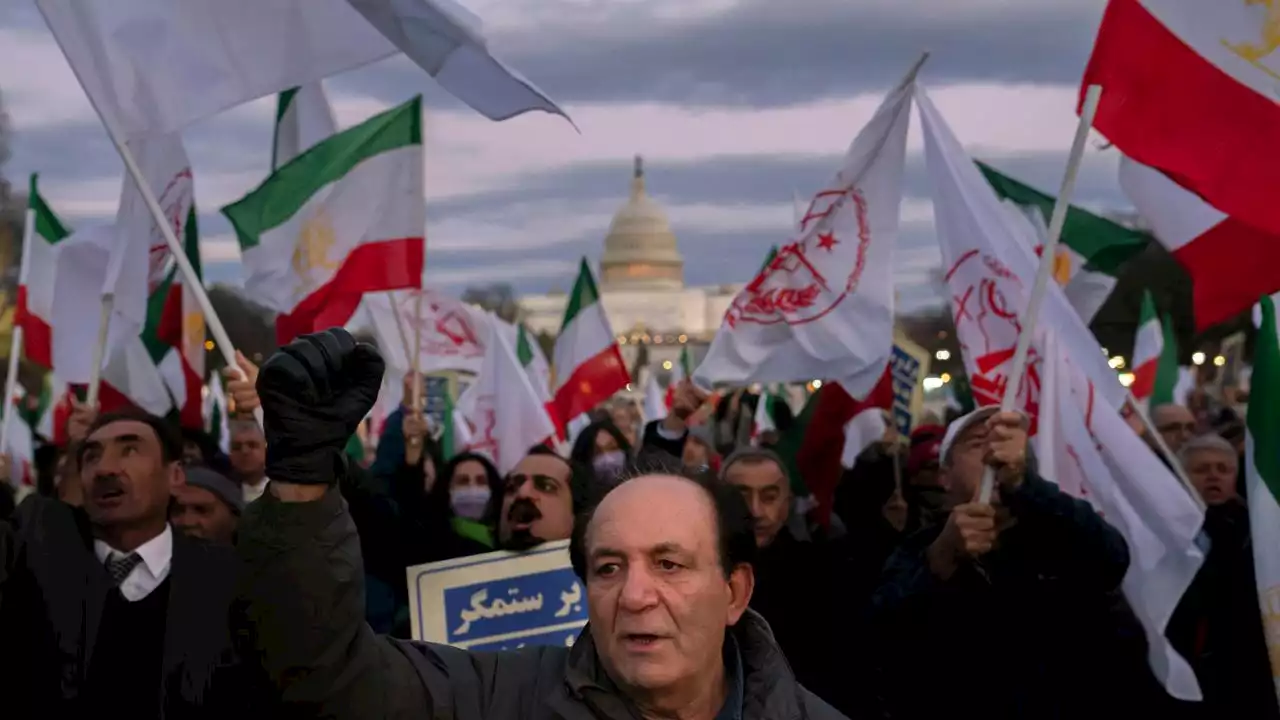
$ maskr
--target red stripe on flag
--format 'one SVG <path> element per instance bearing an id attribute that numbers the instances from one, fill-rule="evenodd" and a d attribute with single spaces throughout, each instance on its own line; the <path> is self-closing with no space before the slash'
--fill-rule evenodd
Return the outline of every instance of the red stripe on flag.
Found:
<path id="1" fill-rule="evenodd" d="M 17 293 L 17 299 L 14 318 L 15 325 L 23 328 L 23 336 L 24 354 L 30 361 L 37 364 L 46 369 L 52 369 L 51 339 L 52 335 L 51 328 L 45 321 L 31 313 L 29 308 L 28 291 L 25 286 L 19 286 Z"/>
<path id="2" fill-rule="evenodd" d="M 624 388 L 631 380 L 616 343 L 614 343 L 577 367 L 555 393 L 554 403 L 558 417 L 567 421 L 591 410 L 597 405 Z"/>
<path id="3" fill-rule="evenodd" d="M 181 428 L 203 431 L 204 427 L 202 387 L 204 382 L 184 356 L 181 360 L 186 391 L 186 396 L 179 414 Z"/>
<path id="4" fill-rule="evenodd" d="M 806 430 L 796 461 L 804 481 L 817 503 L 816 520 L 825 526 L 829 525 L 835 492 L 843 474 L 842 459 L 845 436 L 844 426 L 855 416 L 870 408 L 892 409 L 894 399 L 891 366 L 886 365 L 884 373 L 867 397 L 861 400 L 854 398 L 838 383 L 832 382 L 823 386 L 817 399 L 818 403 Z"/>
<path id="5" fill-rule="evenodd" d="M 1134 369 L 1134 379 L 1129 390 L 1135 399 L 1142 400 L 1150 397 L 1154 389 L 1159 361 L 1159 356 L 1146 362 Z"/>
<path id="6" fill-rule="evenodd" d="M 1198 331 L 1203 331 L 1252 307 L 1259 297 L 1280 291 L 1280 235 L 1264 232 L 1236 219 L 1228 218 L 1173 253 L 1178 262 L 1187 270 L 1193 281 L 1194 314 Z"/>
<path id="7" fill-rule="evenodd" d="M 378 292 L 420 287 L 424 258 L 424 238 L 416 237 L 367 243 L 357 246 L 349 255 L 330 281 L 309 295 L 291 312 L 277 316 L 277 341 L 282 345 L 301 335 L 343 325 L 352 317 L 364 293 Z"/>
<path id="8" fill-rule="evenodd" d="M 1280 105 L 1224 73 L 1176 36 L 1136 0 L 1110 0 L 1081 87 L 1081 104 L 1086 87 L 1097 83 L 1104 88 L 1094 127 L 1131 158 L 1165 172 L 1220 210 L 1270 232 L 1280 235 L 1280 213 L 1275 212 L 1276 192 L 1280 185 L 1280 132 Z M 1204 3 L 1199 11 L 1212 13 L 1211 3 Z"/>
<path id="9" fill-rule="evenodd" d="M 183 286 L 180 282 L 170 282 L 166 295 L 158 324 L 156 328 L 156 338 L 165 344 L 182 350 L 184 341 Z"/>

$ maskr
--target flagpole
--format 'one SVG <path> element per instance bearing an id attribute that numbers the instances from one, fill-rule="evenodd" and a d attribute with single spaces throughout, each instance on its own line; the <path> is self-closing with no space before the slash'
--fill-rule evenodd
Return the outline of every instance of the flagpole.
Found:
<path id="1" fill-rule="evenodd" d="M 0 454 L 7 452 L 11 415 L 11 404 L 15 395 L 24 341 L 23 328 L 20 323 L 14 322 L 12 331 L 7 370 L 4 386 L 5 400 L 4 411 L 0 419 Z M 22 257 L 19 268 L 19 288 L 26 284 L 30 265 L 31 249 L 35 226 L 35 211 L 31 208 L 29 198 L 28 207 L 25 213 L 22 243 Z"/>
<path id="2" fill-rule="evenodd" d="M 1201 511 L 1206 510 L 1206 505 L 1203 499 L 1190 481 L 1180 460 L 1172 451 L 1154 424 L 1145 408 L 1134 397 L 1130 391 L 1128 397 L 1129 405 L 1142 421 L 1151 437 L 1157 451 L 1163 458 L 1168 466 Z"/>
<path id="3" fill-rule="evenodd" d="M 1090 85 L 1087 89 L 1077 129 L 1062 182 L 1039 261 L 1037 273 L 1026 309 L 1021 317 L 1021 330 L 1000 408 L 1002 412 L 1009 412 L 1015 409 L 1019 390 L 1024 378 L 1030 346 L 1034 336 L 1041 306 L 1051 278 L 1056 252 L 1087 143 L 1088 136 L 1104 89 L 1099 85 Z M 979 496 L 980 502 L 989 504 L 995 483 L 995 469 L 987 465 L 984 471 Z"/>
<path id="4" fill-rule="evenodd" d="M 99 328 L 93 351 L 86 401 L 89 408 L 97 410 L 99 398 L 103 363 L 105 358 L 109 335 L 110 320 L 114 309 L 114 293 L 104 293 L 101 300 Z"/>

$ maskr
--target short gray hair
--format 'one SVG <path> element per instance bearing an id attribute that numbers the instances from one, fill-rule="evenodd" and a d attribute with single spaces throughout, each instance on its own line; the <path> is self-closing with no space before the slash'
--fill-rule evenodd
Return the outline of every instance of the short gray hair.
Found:
<path id="1" fill-rule="evenodd" d="M 256 419 L 252 417 L 236 417 L 228 420 L 228 433 L 232 433 L 248 431 L 256 432 L 261 435 L 263 432 Z"/>
<path id="2" fill-rule="evenodd" d="M 778 454 L 771 450 L 752 446 L 746 446 L 733 451 L 723 462 L 720 472 L 721 479 L 725 479 L 730 468 L 739 463 L 756 464 L 766 462 L 771 462 L 776 464 L 787 483 L 789 488 L 790 478 L 786 465 Z"/>
<path id="3" fill-rule="evenodd" d="M 1216 451 L 1228 454 L 1234 458 L 1238 456 L 1236 449 L 1226 440 L 1219 435 L 1210 433 L 1195 437 L 1183 444 L 1178 453 L 1178 460 L 1185 465 L 1194 453 L 1206 451 Z"/>

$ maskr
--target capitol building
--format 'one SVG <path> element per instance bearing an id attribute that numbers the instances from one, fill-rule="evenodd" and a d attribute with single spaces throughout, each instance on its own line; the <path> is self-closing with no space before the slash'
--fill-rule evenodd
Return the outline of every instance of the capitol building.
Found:
<path id="1" fill-rule="evenodd" d="M 615 214 L 604 240 L 603 254 L 596 271 L 602 303 L 628 366 L 633 367 L 642 349 L 647 355 L 646 366 L 669 371 L 687 344 L 695 364 L 700 360 L 742 284 L 690 288 L 684 284 L 683 259 L 665 210 L 646 193 L 642 158 L 636 157 L 629 199 Z M 519 299 L 523 321 L 532 332 L 556 335 L 560 329 L 568 296 L 563 291 L 540 295 L 524 295 Z"/>

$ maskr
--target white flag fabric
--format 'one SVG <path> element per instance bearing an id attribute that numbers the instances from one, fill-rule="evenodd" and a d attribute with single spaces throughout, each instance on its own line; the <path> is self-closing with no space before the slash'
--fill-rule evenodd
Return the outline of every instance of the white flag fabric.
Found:
<path id="1" fill-rule="evenodd" d="M 451 0 L 348 0 L 351 5 L 396 46 L 454 96 L 491 120 L 503 120 L 530 111 L 538 110 L 570 118 L 560 107 L 532 83 L 489 53 L 479 19 Z"/>
<path id="2" fill-rule="evenodd" d="M 125 174 L 116 220 L 119 247 L 113 250 L 113 263 L 107 274 L 103 291 L 115 293 L 114 312 L 140 330 L 146 322 L 147 300 L 169 274 L 175 262 L 161 230 L 157 225 L 133 179 Z M 179 133 L 131 140 L 128 144 L 175 237 L 181 242 L 185 237 L 194 201 L 193 172 Z"/>
<path id="3" fill-rule="evenodd" d="M 907 136 L 912 98 L 909 86 L 891 93 L 854 140 L 836 177 L 808 202 L 796 240 L 785 245 L 733 301 L 702 363 L 694 372 L 694 381 L 706 388 L 717 382 L 742 385 L 754 382 L 808 382 L 816 378 L 840 380 L 854 397 L 866 394 L 881 377 L 891 351 L 894 310 L 893 261 L 898 229 Z"/>
<path id="4" fill-rule="evenodd" d="M 83 384 L 88 382 L 92 373 L 93 350 L 96 346 L 101 318 L 102 290 L 107 280 L 107 272 L 113 250 L 119 251 L 118 234 L 114 224 L 100 224 L 82 227 L 61 243 L 53 280 L 53 295 L 51 345 L 53 368 L 64 382 L 71 384 Z M 117 313 L 110 318 L 104 358 L 108 358 L 129 339 L 138 337 L 142 324 L 122 317 Z"/>
<path id="5" fill-rule="evenodd" d="M 416 314 L 418 289 L 366 295 L 363 301 L 374 328 L 384 358 L 402 376 L 412 368 L 412 360 L 405 348 L 412 348 L 416 337 L 419 343 L 418 362 L 419 371 L 427 373 L 451 369 L 478 374 L 482 365 L 488 341 L 490 318 L 484 311 L 434 290 L 421 290 L 421 316 Z"/>
<path id="6" fill-rule="evenodd" d="M 1151 669 L 1174 697 L 1197 700 L 1201 695 L 1193 671 L 1164 638 L 1164 630 L 1176 606 L 1202 564 L 1204 555 L 1196 544 L 1205 516 L 1181 484 L 1118 414 L 1125 393 L 1108 394 L 1119 384 L 1098 344 L 1055 282 L 1049 284 L 1017 406 L 1032 418 L 1031 435 L 1039 447 L 1053 450 L 1043 473 L 1067 493 L 1088 500 L 1126 539 L 1132 559 L 1122 587 L 1147 636 Z M 986 406 L 1000 403 L 1038 261 L 1030 237 L 1014 237 L 1006 211 L 921 87 L 916 90 L 925 136 L 925 158 L 931 181 L 937 228 L 959 342 L 977 402 Z"/>
<path id="7" fill-rule="evenodd" d="M 643 409 L 646 422 L 650 422 L 664 419 L 668 414 L 668 408 L 666 404 L 666 392 L 659 387 L 655 372 L 649 371 L 646 378 L 644 388 Z"/>
<path id="8" fill-rule="evenodd" d="M 458 399 L 457 410 L 473 430 L 469 449 L 489 456 L 501 474 L 506 474 L 522 459 L 529 448 L 555 435 L 556 430 L 541 400 L 537 395 L 511 347 L 495 322 L 491 324 L 484 359 L 476 380 Z"/>
<path id="9" fill-rule="evenodd" d="M 271 168 L 273 172 L 315 145 L 337 133 L 337 125 L 322 83 L 317 81 L 281 92 L 278 99 Z"/>
<path id="10" fill-rule="evenodd" d="M 396 54 L 396 47 L 344 0 L 41 0 L 36 0 L 46 22 L 104 123 L 122 140 L 140 136 L 175 132 L 194 122 L 243 103 L 315 81 Z"/>

